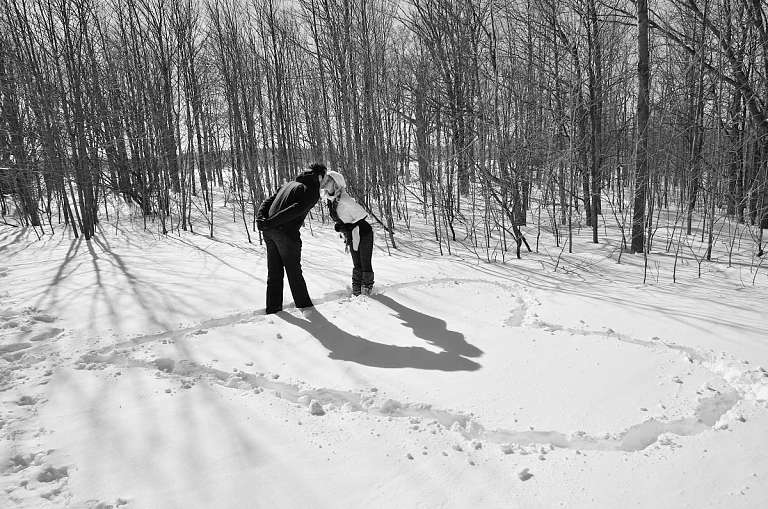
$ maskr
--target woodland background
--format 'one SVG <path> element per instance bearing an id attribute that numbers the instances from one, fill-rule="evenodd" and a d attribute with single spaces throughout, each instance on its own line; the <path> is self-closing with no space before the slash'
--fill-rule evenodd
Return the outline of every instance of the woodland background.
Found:
<path id="1" fill-rule="evenodd" d="M 99 222 L 119 210 L 113 204 L 123 201 L 162 233 L 191 229 L 215 236 L 214 197 L 224 197 L 250 243 L 258 239 L 253 216 L 261 200 L 308 163 L 320 159 L 347 176 L 351 193 L 375 214 L 395 242 L 394 231 L 410 228 L 415 218 L 428 226 L 443 253 L 458 241 L 474 247 L 489 260 L 516 248 L 518 258 L 533 232 L 547 231 L 558 247 L 572 249 L 574 234 L 590 234 L 596 244 L 610 227 L 620 234 L 621 251 L 648 253 L 659 229 L 664 231 L 661 251 L 689 250 L 709 260 L 714 242 L 746 244 L 755 257 L 763 254 L 763 229 L 768 227 L 768 6 L 760 0 L 510 0 L 249 0 L 0 0 L 0 211 L 5 225 L 34 227 L 42 236 L 64 225 L 87 239 L 97 235 Z"/>

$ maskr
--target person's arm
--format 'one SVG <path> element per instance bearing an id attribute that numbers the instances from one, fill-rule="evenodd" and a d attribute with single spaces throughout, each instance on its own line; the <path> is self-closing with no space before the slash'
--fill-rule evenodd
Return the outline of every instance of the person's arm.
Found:
<path id="1" fill-rule="evenodd" d="M 277 192 L 271 196 L 265 199 L 262 203 L 258 211 L 256 219 L 257 228 L 260 230 L 264 230 L 266 226 L 267 222 L 267 217 L 269 214 L 269 209 L 277 196 Z"/>
<path id="2" fill-rule="evenodd" d="M 262 203 L 258 211 L 257 215 L 257 219 L 261 218 L 266 220 L 269 215 L 269 209 L 277 196 L 277 192 L 271 196 L 265 199 Z"/>
<path id="3" fill-rule="evenodd" d="M 296 219 L 301 218 L 306 215 L 314 204 L 307 203 L 306 194 L 306 187 L 302 185 L 296 188 L 292 197 L 293 203 L 265 220 L 265 227 L 274 228 Z"/>

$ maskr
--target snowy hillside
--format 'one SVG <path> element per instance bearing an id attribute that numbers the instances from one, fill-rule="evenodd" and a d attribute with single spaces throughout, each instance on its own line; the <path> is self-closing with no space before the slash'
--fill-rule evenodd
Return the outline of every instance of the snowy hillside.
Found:
<path id="1" fill-rule="evenodd" d="M 588 245 L 585 232 L 574 255 L 564 254 L 554 271 L 559 249 L 489 264 L 456 246 L 453 256 L 439 256 L 427 233 L 398 233 L 399 249 L 388 253 L 379 231 L 374 255 L 375 291 L 371 297 L 349 298 L 350 261 L 332 228 L 316 223 L 303 230 L 305 276 L 317 309 L 303 313 L 290 306 L 276 315 L 263 315 L 266 265 L 263 247 L 245 242 L 239 225 L 218 229 L 216 240 L 194 234 L 160 236 L 122 218 L 117 225 L 110 223 L 89 243 L 60 232 L 40 240 L 30 231 L 0 225 L 0 506 L 98 508 L 363 507 L 534 507 L 759 508 L 768 501 L 768 319 L 765 312 L 768 278 L 745 263 L 703 265 L 701 279 L 695 261 L 682 259 L 672 284 L 672 258 L 654 257 L 648 284 L 642 285 L 643 258 L 625 255 L 617 265 L 614 244 Z"/>

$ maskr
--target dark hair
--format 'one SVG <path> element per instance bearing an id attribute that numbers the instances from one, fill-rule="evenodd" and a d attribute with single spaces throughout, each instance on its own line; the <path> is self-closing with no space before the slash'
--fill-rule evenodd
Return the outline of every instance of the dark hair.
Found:
<path id="1" fill-rule="evenodd" d="M 317 162 L 310 165 L 309 168 L 313 174 L 318 174 L 324 176 L 326 175 L 327 171 L 327 170 L 326 166 L 322 163 Z"/>

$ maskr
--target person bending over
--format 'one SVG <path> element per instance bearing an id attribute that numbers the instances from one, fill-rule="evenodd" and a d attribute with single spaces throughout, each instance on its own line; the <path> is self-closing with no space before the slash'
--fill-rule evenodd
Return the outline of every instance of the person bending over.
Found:
<path id="1" fill-rule="evenodd" d="M 313 305 L 308 293 L 301 267 L 301 249 L 302 245 L 300 230 L 306 216 L 319 199 L 320 184 L 327 173 L 326 166 L 320 163 L 314 163 L 292 181 L 280 187 L 276 193 L 265 200 L 261 205 L 256 218 L 257 226 L 263 233 L 267 254 L 267 266 L 266 313 L 271 314 L 282 310 L 283 278 L 285 271 L 296 308 L 305 308 Z"/>
<path id="2" fill-rule="evenodd" d="M 344 177 L 336 171 L 328 171 L 327 175 L 322 184 L 322 191 L 328 205 L 330 214 L 335 222 L 334 230 L 344 233 L 346 244 L 349 246 L 353 264 L 352 279 L 352 293 L 356 296 L 362 294 L 370 295 L 374 282 L 374 274 L 371 261 L 372 257 L 374 238 L 372 227 L 366 220 L 368 214 L 346 191 L 346 185 Z"/>

